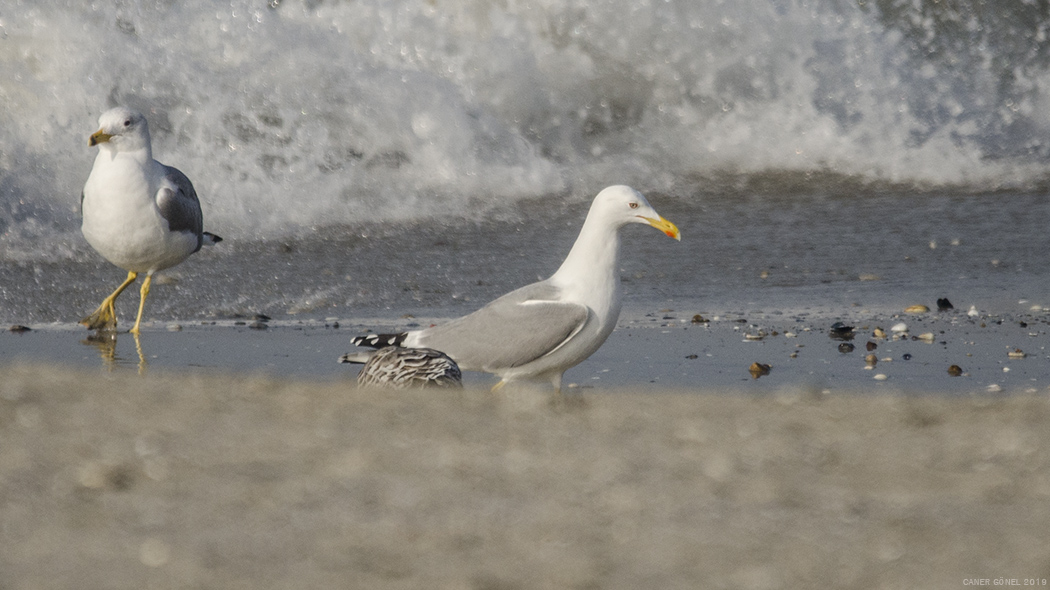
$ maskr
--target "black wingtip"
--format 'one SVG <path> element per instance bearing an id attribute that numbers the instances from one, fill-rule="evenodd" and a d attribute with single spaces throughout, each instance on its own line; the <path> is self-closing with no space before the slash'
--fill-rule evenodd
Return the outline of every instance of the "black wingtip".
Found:
<path id="1" fill-rule="evenodd" d="M 388 346 L 400 346 L 405 340 L 407 333 L 401 333 L 397 334 L 371 334 L 362 336 L 358 336 L 351 339 L 351 343 L 357 346 L 364 346 L 374 348 L 380 348 Z"/>
<path id="2" fill-rule="evenodd" d="M 217 235 L 213 234 L 209 232 L 203 232 L 203 234 L 212 244 L 216 244 L 224 240 L 223 238 Z"/>

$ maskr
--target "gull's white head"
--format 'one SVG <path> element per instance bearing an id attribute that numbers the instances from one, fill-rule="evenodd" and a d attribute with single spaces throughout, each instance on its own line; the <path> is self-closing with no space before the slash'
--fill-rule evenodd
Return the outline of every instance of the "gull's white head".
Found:
<path id="1" fill-rule="evenodd" d="M 125 107 L 117 107 L 104 112 L 99 119 L 99 130 L 90 136 L 89 145 L 93 146 L 105 144 L 117 151 L 132 151 L 150 148 L 150 137 L 146 118 L 140 113 Z"/>
<path id="2" fill-rule="evenodd" d="M 597 214 L 609 223 L 619 227 L 631 223 L 646 223 L 658 229 L 676 240 L 680 240 L 680 234 L 678 229 L 675 225 L 658 214 L 642 194 L 630 187 L 623 185 L 614 185 L 604 189 L 594 198 L 589 215 Z"/>

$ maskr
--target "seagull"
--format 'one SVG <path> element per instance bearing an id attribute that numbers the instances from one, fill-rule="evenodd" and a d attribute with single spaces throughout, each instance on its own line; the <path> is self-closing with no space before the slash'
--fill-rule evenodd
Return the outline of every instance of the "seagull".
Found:
<path id="1" fill-rule="evenodd" d="M 80 321 L 90 329 L 112 331 L 117 327 L 114 300 L 143 273 L 147 273 L 141 287 L 138 313 L 131 333 L 138 336 L 145 302 L 154 273 L 178 264 L 205 245 L 221 242 L 221 237 L 202 231 L 202 213 L 196 192 L 186 175 L 153 159 L 147 120 L 141 113 L 124 107 L 117 107 L 102 114 L 99 119 L 99 130 L 90 136 L 89 145 L 100 149 L 81 195 L 82 231 L 88 243 L 109 262 L 128 271 L 127 279 L 104 300 L 95 312 Z"/>
<path id="2" fill-rule="evenodd" d="M 462 377 L 460 369 L 454 361 L 442 352 L 427 348 L 408 348 L 393 346 L 388 346 L 363 356 L 351 353 L 341 356 L 340 362 L 365 362 L 357 378 L 358 385 L 362 387 L 381 387 L 398 389 L 419 388 L 462 388 Z"/>
<path id="3" fill-rule="evenodd" d="M 502 378 L 492 389 L 497 391 L 509 382 L 523 380 L 547 380 L 559 393 L 564 372 L 586 359 L 600 347 L 614 329 L 621 307 L 619 271 L 619 228 L 632 223 L 647 224 L 680 241 L 679 229 L 655 211 L 642 194 L 628 186 L 616 185 L 604 189 L 595 197 L 576 242 L 560 268 L 548 279 L 514 290 L 472 313 L 444 324 L 399 334 L 374 334 L 352 338 L 352 344 L 376 348 L 390 346 L 434 348 L 450 356 L 462 370 L 487 372 Z"/>

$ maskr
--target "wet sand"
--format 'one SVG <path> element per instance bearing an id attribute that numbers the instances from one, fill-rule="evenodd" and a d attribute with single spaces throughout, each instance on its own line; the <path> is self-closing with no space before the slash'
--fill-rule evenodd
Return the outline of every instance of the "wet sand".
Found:
<path id="1" fill-rule="evenodd" d="M 0 368 L 0 588 L 59 588 L 961 588 L 972 579 L 1050 579 L 1050 399 L 1045 394 L 925 395 L 830 393 L 795 387 L 757 394 L 729 388 L 652 391 L 578 389 L 563 396 L 536 389 L 389 392 L 354 389 L 349 383 L 166 369 L 103 372 L 36 364 Z"/>

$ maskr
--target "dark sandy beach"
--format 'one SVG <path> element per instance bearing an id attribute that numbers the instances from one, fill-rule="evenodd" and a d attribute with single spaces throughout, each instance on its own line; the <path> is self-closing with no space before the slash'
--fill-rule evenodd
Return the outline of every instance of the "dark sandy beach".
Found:
<path id="1" fill-rule="evenodd" d="M 752 396 L 730 388 L 680 391 L 580 390 L 561 396 L 531 389 L 393 392 L 355 389 L 346 383 L 156 369 L 147 375 L 39 365 L 7 366 L 0 377 L 0 588 L 120 588 L 963 588 L 972 580 L 1001 578 L 1043 585 L 1050 575 L 1047 546 L 1050 517 L 1050 400 L 1045 393 L 977 396 L 829 393 L 792 388 Z"/>

